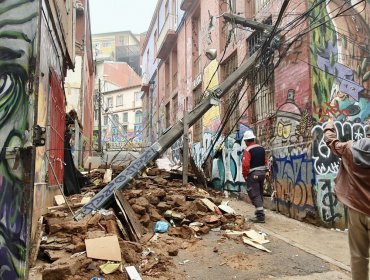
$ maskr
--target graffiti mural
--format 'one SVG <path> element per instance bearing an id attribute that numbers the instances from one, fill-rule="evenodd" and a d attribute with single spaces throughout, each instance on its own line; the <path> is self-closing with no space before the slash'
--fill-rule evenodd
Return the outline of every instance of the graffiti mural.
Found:
<path id="1" fill-rule="evenodd" d="M 368 42 L 370 34 L 369 19 L 370 7 L 365 2 L 355 1 L 345 1 L 333 0 L 323 4 L 314 9 L 311 17 L 310 24 L 317 24 L 316 19 L 325 19 L 325 23 L 313 30 L 310 34 L 312 94 L 313 98 L 313 117 L 315 124 L 312 133 L 313 145 L 312 149 L 313 167 L 316 174 L 317 207 L 321 217 L 324 222 L 336 227 L 345 227 L 345 211 L 342 204 L 337 200 L 333 192 L 334 186 L 334 180 L 340 165 L 340 159 L 331 153 L 323 141 L 323 128 L 330 114 L 335 120 L 338 138 L 343 141 L 352 140 L 356 141 L 365 136 L 365 131 L 370 119 L 369 93 L 370 85 L 370 70 L 368 56 L 370 50 Z M 309 4 L 313 5 L 315 1 L 311 0 Z M 341 16 L 336 15 L 341 11 Z"/>
<path id="2" fill-rule="evenodd" d="M 19 149 L 25 146 L 26 142 L 30 140 L 29 108 L 28 83 L 30 73 L 35 70 L 29 64 L 34 58 L 33 50 L 37 23 L 37 1 L 6 0 L 1 2 L 0 15 L 0 128 L 1 132 L 0 143 L 1 148 L 0 163 L 0 268 L 0 279 L 25 279 L 27 269 L 27 248 L 29 233 L 28 225 L 31 218 L 29 211 L 29 193 L 25 189 L 23 166 L 17 163 Z"/>
<path id="3" fill-rule="evenodd" d="M 270 153 L 272 161 L 272 172 L 275 185 L 275 198 L 278 210 L 294 218 L 301 219 L 305 217 L 308 212 L 314 212 L 315 206 L 315 194 L 314 190 L 315 182 L 315 175 L 313 171 L 313 161 L 311 157 L 311 148 L 310 133 L 312 126 L 312 119 L 309 113 L 309 107 L 302 111 L 295 102 L 295 89 L 290 89 L 287 93 L 287 97 L 286 102 L 279 107 L 276 113 L 274 136 L 270 142 L 271 148 Z"/>
<path id="4" fill-rule="evenodd" d="M 202 143 L 199 142 L 192 145 L 192 154 L 197 167 L 204 168 L 203 163 L 207 163 L 210 170 L 209 175 L 211 179 L 213 187 L 220 190 L 226 190 L 239 192 L 244 185 L 245 181 L 242 175 L 241 164 L 242 155 L 243 147 L 242 149 L 241 139 L 234 136 L 225 139 L 221 136 L 213 146 L 215 134 L 209 133 L 204 133 Z M 210 150 L 211 149 L 209 161 L 205 159 Z"/>

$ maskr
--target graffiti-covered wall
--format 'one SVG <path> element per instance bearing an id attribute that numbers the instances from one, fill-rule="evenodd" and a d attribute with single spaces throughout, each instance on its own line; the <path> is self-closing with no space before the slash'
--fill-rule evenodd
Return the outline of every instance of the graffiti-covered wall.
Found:
<path id="1" fill-rule="evenodd" d="M 313 107 L 312 113 L 315 126 L 312 131 L 314 168 L 316 173 L 317 189 L 317 208 L 323 221 L 337 227 L 344 227 L 346 222 L 345 211 L 343 206 L 336 198 L 333 191 L 335 185 L 334 180 L 341 161 L 330 152 L 323 141 L 323 127 L 329 115 L 333 116 L 336 120 L 337 135 L 341 141 L 357 140 L 365 136 L 364 129 L 369 123 L 370 118 L 369 93 L 370 86 L 369 45 L 370 32 L 369 23 L 370 7 L 363 1 L 345 1 L 333 0 L 314 9 L 310 22 L 312 24 L 317 24 L 317 19 L 322 18 L 325 23 L 314 29 L 310 34 L 311 64 Z M 309 1 L 313 5 L 314 1 Z"/>
<path id="2" fill-rule="evenodd" d="M 0 3 L 0 144 L 1 148 L 0 163 L 0 279 L 25 279 L 27 269 L 27 246 L 29 242 L 30 230 L 29 226 L 31 217 L 31 186 L 27 178 L 26 167 L 20 157 L 22 150 L 31 145 L 32 112 L 32 102 L 34 86 L 32 80 L 35 69 L 35 55 L 38 12 L 38 1 L 5 0 Z M 27 164 L 31 164 L 30 157 Z"/>

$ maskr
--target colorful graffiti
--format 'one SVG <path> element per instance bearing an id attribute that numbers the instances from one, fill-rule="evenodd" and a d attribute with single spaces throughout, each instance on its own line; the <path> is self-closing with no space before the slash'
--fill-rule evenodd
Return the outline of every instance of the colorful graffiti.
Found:
<path id="1" fill-rule="evenodd" d="M 26 1 L 6 0 L 1 2 L 0 15 L 0 128 L 1 132 L 0 143 L 1 150 L 0 161 L 0 262 L 0 278 L 5 279 L 25 279 L 27 269 L 27 247 L 30 230 L 29 226 L 30 212 L 29 208 L 30 192 L 25 191 L 24 172 L 22 163 L 18 164 L 19 152 L 29 140 L 29 102 L 28 91 L 29 75 L 34 70 L 29 63 L 34 59 L 33 46 L 35 38 L 37 19 L 37 1 Z"/>
<path id="2" fill-rule="evenodd" d="M 314 212 L 315 208 L 315 194 L 314 190 L 315 182 L 315 174 L 313 171 L 313 161 L 311 157 L 311 148 L 310 133 L 312 126 L 312 119 L 309 113 L 309 107 L 302 111 L 295 102 L 295 89 L 288 90 L 286 102 L 279 107 L 276 113 L 275 127 L 274 136 L 270 143 L 271 147 L 270 153 L 272 158 L 272 172 L 275 185 L 275 192 L 274 196 L 276 201 L 277 210 L 297 219 L 302 219 L 306 216 L 308 212 Z"/>
<path id="3" fill-rule="evenodd" d="M 345 227 L 345 211 L 343 206 L 336 198 L 333 192 L 334 186 L 334 180 L 340 165 L 340 159 L 331 153 L 323 141 L 323 126 L 327 120 L 329 115 L 334 117 L 338 138 L 343 141 L 361 139 L 365 134 L 365 129 L 370 119 L 369 93 L 370 85 L 370 69 L 368 60 L 369 48 L 368 40 L 370 35 L 369 20 L 370 7 L 365 2 L 332 0 L 314 9 L 311 17 L 310 24 L 317 24 L 316 19 L 323 19 L 325 23 L 312 30 L 310 34 L 311 64 L 312 65 L 313 117 L 316 124 L 312 130 L 312 137 L 313 141 L 312 156 L 314 163 L 313 167 L 317 176 L 317 207 L 323 221 L 337 227 Z M 311 0 L 309 4 L 313 5 L 315 1 Z"/>

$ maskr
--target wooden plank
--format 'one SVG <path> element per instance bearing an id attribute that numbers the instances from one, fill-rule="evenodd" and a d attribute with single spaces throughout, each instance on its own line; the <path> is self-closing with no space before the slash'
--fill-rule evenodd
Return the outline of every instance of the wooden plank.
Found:
<path id="1" fill-rule="evenodd" d="M 30 255 L 30 266 L 31 268 L 35 266 L 38 254 L 39 248 L 40 248 L 41 240 L 43 233 L 43 216 L 41 216 L 38 222 L 34 240 L 33 239 Z"/>
<path id="2" fill-rule="evenodd" d="M 134 237 L 136 237 L 134 241 L 138 242 L 142 237 L 143 235 L 143 229 L 133 210 L 131 206 L 120 191 L 116 191 L 115 194 L 116 200 L 119 207 L 120 207 L 130 229 L 132 230 Z"/>
<path id="3" fill-rule="evenodd" d="M 52 206 L 47 208 L 49 212 L 55 210 L 63 210 L 68 209 L 68 205 L 60 205 L 58 206 Z M 76 203 L 74 204 L 70 204 L 69 206 L 72 208 L 76 208 L 84 206 L 87 203 Z"/>

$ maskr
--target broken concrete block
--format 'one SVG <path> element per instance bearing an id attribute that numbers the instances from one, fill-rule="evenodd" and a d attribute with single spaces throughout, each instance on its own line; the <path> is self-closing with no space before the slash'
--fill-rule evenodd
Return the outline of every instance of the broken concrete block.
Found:
<path id="1" fill-rule="evenodd" d="M 156 210 L 158 209 L 153 208 L 149 210 L 150 220 L 154 222 L 158 221 L 163 219 L 162 215 L 160 215 L 158 211 Z"/>
<path id="2" fill-rule="evenodd" d="M 55 233 L 59 231 L 61 231 L 67 233 L 86 233 L 87 229 L 87 223 L 84 221 L 79 221 L 79 222 L 71 220 L 69 221 L 65 221 L 58 219 L 48 219 L 47 222 L 49 233 Z"/>
<path id="3" fill-rule="evenodd" d="M 150 194 L 151 195 L 146 195 L 145 197 L 149 202 L 149 203 L 153 205 L 157 205 L 160 201 L 161 200 L 157 197 Z"/>
<path id="4" fill-rule="evenodd" d="M 207 206 L 207 207 L 210 211 L 215 212 L 215 210 L 217 207 L 215 204 L 208 199 L 206 198 L 204 198 L 200 200 Z"/>
<path id="5" fill-rule="evenodd" d="M 117 226 L 117 224 L 115 220 L 108 220 L 107 222 L 106 220 L 106 225 L 107 231 L 109 234 L 113 234 L 117 236 L 119 236 L 119 230 Z"/>
<path id="6" fill-rule="evenodd" d="M 45 255 L 48 257 L 51 262 L 53 262 L 59 259 L 64 258 L 69 256 L 71 255 L 67 253 L 63 250 L 44 250 Z"/>
<path id="7" fill-rule="evenodd" d="M 153 179 L 153 180 L 156 184 L 161 185 L 167 185 L 168 181 L 165 179 L 161 177 L 156 177 L 154 178 Z"/>
<path id="8" fill-rule="evenodd" d="M 177 256 L 179 251 L 178 248 L 172 247 L 171 247 L 167 250 L 170 257 L 171 256 Z"/>
<path id="9" fill-rule="evenodd" d="M 154 188 L 156 189 L 151 190 L 151 194 L 154 196 L 158 197 L 160 199 L 164 198 L 166 195 L 166 191 L 162 189 L 158 188 Z"/>
<path id="10" fill-rule="evenodd" d="M 45 280 L 62 280 L 69 276 L 75 275 L 77 270 L 83 265 L 86 263 L 80 259 L 72 259 L 68 257 L 68 258 L 59 259 L 48 267 L 45 268 L 42 272 L 42 279 Z"/>
<path id="11" fill-rule="evenodd" d="M 136 202 L 134 204 L 139 205 L 147 209 L 148 209 L 150 203 L 149 202 L 145 197 L 138 197 L 140 198 L 136 198 L 134 201 Z M 132 205 L 133 205 L 133 204 L 129 203 Z"/>
<path id="12" fill-rule="evenodd" d="M 165 202 L 160 202 L 157 206 L 157 208 L 159 211 L 163 213 L 164 212 L 171 209 L 171 206 Z"/>
<path id="13" fill-rule="evenodd" d="M 150 222 L 151 224 L 151 220 L 149 214 L 145 213 L 140 219 L 139 221 L 140 221 L 142 225 L 146 227 L 149 226 Z"/>
<path id="14" fill-rule="evenodd" d="M 62 195 L 58 195 L 54 196 L 54 201 L 55 205 L 59 206 L 60 205 L 64 204 L 65 202 L 64 196 Z"/>
<path id="15" fill-rule="evenodd" d="M 135 204 L 131 206 L 133 207 L 131 208 L 135 211 L 134 212 L 140 215 L 144 215 L 146 212 L 146 208 L 142 206 Z"/>
<path id="16" fill-rule="evenodd" d="M 86 239 L 92 239 L 96 238 L 103 237 L 106 235 L 106 232 L 104 231 L 99 230 L 101 231 L 88 231 L 87 234 Z"/>

